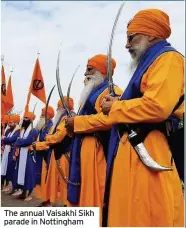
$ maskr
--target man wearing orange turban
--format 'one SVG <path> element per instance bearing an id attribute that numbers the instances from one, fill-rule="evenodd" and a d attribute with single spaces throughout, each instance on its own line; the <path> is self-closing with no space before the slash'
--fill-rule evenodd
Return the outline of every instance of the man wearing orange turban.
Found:
<path id="1" fill-rule="evenodd" d="M 70 134 L 75 133 L 73 148 L 71 152 L 70 180 L 72 184 L 68 184 L 68 199 L 70 203 L 82 207 L 100 207 L 102 210 L 105 181 L 107 145 L 109 135 L 109 131 L 97 132 L 96 128 L 91 131 L 94 133 L 90 133 L 88 127 L 88 121 L 89 115 L 95 114 L 96 117 L 101 111 L 101 104 L 105 95 L 108 94 L 107 66 L 107 55 L 99 54 L 89 59 L 87 65 L 85 75 L 85 86 L 80 96 L 80 107 L 79 116 L 67 119 L 66 127 Z M 116 66 L 116 62 L 113 58 L 111 64 L 113 73 Z M 118 87 L 114 87 L 117 94 L 121 94 L 122 92 Z M 107 126 L 104 130 L 108 130 Z"/>
<path id="2" fill-rule="evenodd" d="M 51 130 L 43 142 L 36 142 L 33 146 L 38 153 L 42 151 L 47 149 L 51 151 L 51 156 L 45 185 L 43 186 L 42 195 L 42 204 L 39 206 L 49 206 L 52 204 L 56 204 L 59 199 L 63 204 L 68 205 L 67 198 L 67 183 L 69 167 L 69 157 L 71 146 L 71 137 L 67 136 L 65 127 L 65 122 L 66 112 L 60 99 L 57 104 L 57 112 L 53 122 L 53 126 Z M 74 110 L 74 103 L 72 98 L 67 99 L 65 95 L 64 99 L 70 110 L 72 115 L 74 115 L 73 108 Z"/>
<path id="3" fill-rule="evenodd" d="M 26 201 L 28 201 L 32 199 L 31 194 L 35 185 L 35 167 L 36 159 L 35 155 L 29 148 L 30 144 L 31 146 L 34 141 L 36 141 L 38 134 L 38 130 L 36 130 L 33 126 L 33 122 L 35 118 L 36 117 L 34 113 L 30 112 L 25 112 L 24 115 L 23 121 L 21 126 L 22 128 L 20 133 L 20 137 L 18 137 L 14 145 L 15 152 L 17 148 L 19 148 L 19 152 L 18 157 L 16 161 L 17 163 L 14 178 L 13 184 L 14 190 L 20 189 L 13 194 L 13 195 L 25 200 Z M 15 155 L 17 155 L 16 152 Z"/>
<path id="4" fill-rule="evenodd" d="M 1 170 L 1 185 L 3 186 L 6 179 L 6 186 L 4 186 L 3 191 L 4 192 L 9 192 L 11 189 L 9 183 L 10 181 L 13 182 L 13 175 L 15 168 L 15 160 L 13 159 L 14 155 L 14 144 L 20 134 L 20 128 L 18 124 L 20 120 L 20 116 L 18 115 L 12 115 L 14 114 L 10 115 L 7 121 L 9 128 L 8 134 L 2 138 L 1 142 L 4 146 L 4 152 L 2 157 Z"/>
<path id="5" fill-rule="evenodd" d="M 24 115 L 24 119 L 26 120 L 33 121 L 35 118 L 36 117 L 34 113 L 27 111 L 29 112 L 25 112 Z"/>
<path id="6" fill-rule="evenodd" d="M 107 116 L 97 123 L 93 122 L 91 118 L 88 119 L 92 124 L 88 128 L 104 128 L 107 118 L 111 124 L 115 125 L 112 129 L 107 164 L 107 179 L 106 183 L 103 219 L 103 226 L 118 226 L 147 227 L 154 226 L 163 227 L 184 226 L 184 202 L 181 184 L 174 161 L 171 163 L 172 154 L 168 145 L 167 134 L 172 134 L 171 130 L 167 128 L 168 125 L 177 130 L 179 121 L 183 115 L 184 107 L 182 103 L 175 111 L 172 111 L 184 93 L 184 57 L 174 49 L 166 40 L 170 36 L 171 32 L 169 17 L 165 12 L 157 9 L 140 10 L 128 24 L 127 31 L 127 42 L 126 46 L 133 60 L 134 72 L 131 79 L 119 102 L 110 96 L 106 96 L 102 106 L 102 110 Z M 152 159 L 162 166 L 167 167 L 172 166 L 173 171 L 155 171 L 151 168 L 145 166 L 141 160 L 143 156 L 139 157 L 134 147 L 128 138 L 128 133 L 131 132 L 130 128 L 137 133 L 138 143 L 143 142 L 148 152 Z M 178 149 L 178 154 L 183 157 L 182 150 Z M 138 153 L 141 153 L 141 149 L 137 148 Z"/>
<path id="7" fill-rule="evenodd" d="M 89 59 L 87 65 L 87 71 L 90 72 L 88 71 L 92 68 L 91 67 L 95 69 L 93 70 L 98 70 L 103 76 L 105 79 L 107 75 L 107 57 L 106 55 L 98 54 L 100 55 L 96 55 Z M 111 67 L 113 74 L 114 72 L 114 70 L 116 66 L 116 62 L 112 57 L 111 63 Z"/>
<path id="8" fill-rule="evenodd" d="M 64 99 L 67 105 L 67 108 L 68 106 L 70 110 L 73 110 L 74 108 L 74 103 L 73 99 L 69 97 L 69 101 L 67 101 L 67 97 L 65 96 L 64 95 Z M 63 108 L 63 105 L 61 100 L 59 100 L 57 105 L 59 110 L 59 108 Z"/>
<path id="9" fill-rule="evenodd" d="M 50 158 L 50 154 L 51 156 L 50 150 L 43 150 L 38 153 L 36 153 L 36 179 L 35 196 L 38 198 L 42 198 L 42 192 L 44 188 L 46 178 L 46 174 L 48 169 Z M 52 119 L 54 116 L 54 109 L 50 106 L 49 105 L 46 112 L 46 107 L 45 107 L 42 109 L 40 118 L 35 128 L 37 129 L 39 133 L 38 137 L 37 142 L 41 142 L 45 141 L 45 138 L 48 133 L 51 129 L 53 125 L 53 123 Z"/>

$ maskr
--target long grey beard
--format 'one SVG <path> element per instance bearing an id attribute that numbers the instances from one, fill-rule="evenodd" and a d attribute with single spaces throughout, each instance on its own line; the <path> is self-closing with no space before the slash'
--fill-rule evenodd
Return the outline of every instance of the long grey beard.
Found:
<path id="1" fill-rule="evenodd" d="M 129 76 L 132 76 L 134 73 L 139 63 L 140 62 L 135 60 L 137 59 L 135 59 L 131 61 L 129 67 L 128 72 L 129 70 Z"/>
<path id="2" fill-rule="evenodd" d="M 84 105 L 88 97 L 94 88 L 96 87 L 104 81 L 103 75 L 98 71 L 95 71 L 97 72 L 93 75 L 86 76 L 90 78 L 91 78 L 87 83 L 83 89 L 83 91 L 81 92 L 79 104 L 80 108 L 81 109 Z"/>
<path id="3" fill-rule="evenodd" d="M 147 40 L 143 39 L 140 44 L 136 45 L 135 49 L 136 55 L 136 56 L 132 58 L 132 62 L 130 63 L 129 70 L 129 74 L 132 75 L 133 75 L 133 74 L 135 71 L 141 59 L 145 53 L 147 49 L 146 42 L 146 41 Z"/>
<path id="4" fill-rule="evenodd" d="M 66 111 L 62 108 L 58 110 L 54 118 L 53 123 L 53 128 L 55 128 L 57 124 L 59 121 L 59 120 L 61 117 L 65 112 Z"/>
<path id="5" fill-rule="evenodd" d="M 45 118 L 41 117 L 37 123 L 35 128 L 39 131 L 44 127 L 45 123 Z"/>

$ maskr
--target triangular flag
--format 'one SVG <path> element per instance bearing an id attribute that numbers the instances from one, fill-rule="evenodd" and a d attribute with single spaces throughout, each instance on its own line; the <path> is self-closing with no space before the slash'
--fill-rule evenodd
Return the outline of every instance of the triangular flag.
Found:
<path id="1" fill-rule="evenodd" d="M 10 111 L 14 106 L 14 103 L 12 89 L 11 81 L 11 77 L 10 75 L 7 87 L 6 96 L 6 112 Z"/>
<path id="2" fill-rule="evenodd" d="M 40 100 L 45 103 L 46 103 L 46 98 L 44 82 L 41 71 L 40 66 L 40 64 L 38 58 L 37 58 L 34 69 L 32 77 L 32 80 L 30 86 L 29 92 L 27 97 L 27 101 L 25 109 L 26 111 L 28 108 L 28 107 L 30 99 L 30 95 L 32 94 L 38 98 Z"/>

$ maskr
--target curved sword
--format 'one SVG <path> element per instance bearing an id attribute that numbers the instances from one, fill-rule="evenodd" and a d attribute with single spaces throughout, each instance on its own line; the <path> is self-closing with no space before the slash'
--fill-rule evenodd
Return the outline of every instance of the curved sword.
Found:
<path id="1" fill-rule="evenodd" d="M 32 113 L 33 111 L 33 115 L 35 113 L 35 109 L 36 109 L 37 102 L 35 103 Z M 33 129 L 33 122 L 32 120 L 31 125 L 32 131 Z"/>
<path id="2" fill-rule="evenodd" d="M 56 73 L 56 77 L 58 92 L 62 103 L 64 108 L 65 109 L 68 116 L 70 116 L 70 111 L 65 101 L 62 90 L 60 83 L 59 68 L 60 55 L 60 51 L 59 49 L 57 61 Z"/>
<path id="3" fill-rule="evenodd" d="M 109 83 L 108 87 L 110 95 L 113 96 L 115 96 L 116 95 L 114 91 L 114 86 L 113 82 L 111 66 L 112 50 L 112 46 L 115 33 L 115 31 L 119 17 L 120 17 L 122 10 L 126 2 L 126 1 L 122 3 L 120 7 L 116 16 L 112 30 L 110 39 L 109 46 L 107 54 L 107 76 Z"/>
<path id="4" fill-rule="evenodd" d="M 136 151 L 139 157 L 143 164 L 154 171 L 171 171 L 174 169 L 167 167 L 165 167 L 160 165 L 155 161 L 152 158 L 149 154 L 146 148 L 145 147 L 143 142 L 139 142 L 138 137 L 138 133 L 130 129 L 130 134 L 129 132 L 128 138 L 135 151 Z M 129 127 L 128 124 L 127 127 Z"/>
<path id="5" fill-rule="evenodd" d="M 79 64 L 78 66 L 75 70 L 70 82 L 69 87 L 68 85 L 67 96 L 67 101 L 68 107 L 69 109 L 69 104 L 70 92 L 72 83 L 75 76 L 80 66 Z"/>
<path id="6" fill-rule="evenodd" d="M 35 113 L 36 105 L 37 107 L 37 102 L 36 102 L 33 109 L 33 115 Z"/>
<path id="7" fill-rule="evenodd" d="M 55 87 L 55 85 L 54 85 L 51 90 L 48 97 L 46 105 L 45 114 L 45 126 L 47 122 L 47 112 L 50 99 L 52 94 Z"/>

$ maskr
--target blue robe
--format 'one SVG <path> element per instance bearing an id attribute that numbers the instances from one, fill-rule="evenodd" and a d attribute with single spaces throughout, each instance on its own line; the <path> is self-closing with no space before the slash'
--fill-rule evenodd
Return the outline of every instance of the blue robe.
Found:
<path id="1" fill-rule="evenodd" d="M 7 137 L 11 130 L 9 129 L 11 128 L 7 129 L 6 133 L 2 136 L 4 137 Z M 1 140 L 1 146 L 4 145 L 3 138 Z"/>
<path id="2" fill-rule="evenodd" d="M 36 184 L 40 185 L 41 183 L 42 164 L 43 160 L 44 159 L 47 165 L 47 170 L 49 166 L 50 157 L 51 153 L 50 154 L 50 149 L 47 150 L 41 151 L 40 150 L 37 154 L 36 152 Z M 45 141 L 45 138 L 53 124 L 52 120 L 48 120 L 47 124 L 39 133 L 39 141 L 41 142 Z"/>
<path id="3" fill-rule="evenodd" d="M 27 190 L 31 191 L 34 189 L 36 180 L 36 174 L 35 170 L 36 162 L 36 156 L 34 152 L 28 151 L 27 161 L 26 165 L 25 178 L 24 186 L 21 186 L 23 190 Z M 27 138 L 26 139 L 20 138 L 19 137 L 15 143 L 15 147 L 21 148 L 22 147 L 27 147 L 31 145 L 32 145 L 32 143 L 36 141 L 38 136 L 38 132 L 36 129 L 32 129 L 34 130 L 31 130 Z M 16 188 L 17 188 L 16 184 L 15 183 L 15 178 L 17 183 L 18 172 L 19 162 L 19 157 L 18 157 L 16 165 L 16 170 L 14 178 L 14 183 L 13 187 Z"/>
<path id="4" fill-rule="evenodd" d="M 4 136 L 7 137 L 11 130 L 10 128 L 8 129 L 7 130 Z"/>
<path id="5" fill-rule="evenodd" d="M 68 188 L 67 197 L 68 201 L 76 205 L 79 201 L 80 189 L 80 185 L 72 185 L 71 182 L 78 183 L 82 182 L 81 181 L 81 175 L 80 171 L 81 169 L 80 158 L 81 144 L 84 136 L 88 135 L 86 134 L 77 134 L 79 135 L 75 135 L 71 152 L 71 156 L 69 176 L 70 183 L 68 183 Z M 82 109 L 79 114 L 80 115 L 85 115 L 96 114 L 97 112 L 95 108 L 95 103 L 98 97 L 108 86 L 108 82 L 106 79 L 104 82 L 99 85 L 94 89 L 93 90 L 88 97 Z"/>
<path id="6" fill-rule="evenodd" d="M 2 143 L 5 145 L 11 145 L 11 149 L 8 156 L 8 162 L 7 169 L 6 178 L 7 180 L 12 182 L 13 176 L 13 175 L 15 168 L 16 161 L 13 160 L 14 152 L 13 154 L 14 150 L 13 147 L 14 147 L 14 143 L 15 143 L 20 134 L 20 129 L 18 129 L 18 130 L 14 132 L 14 134 L 10 137 L 6 137 L 2 139 Z M 12 130 L 7 131 L 10 133 L 11 131 Z"/>

